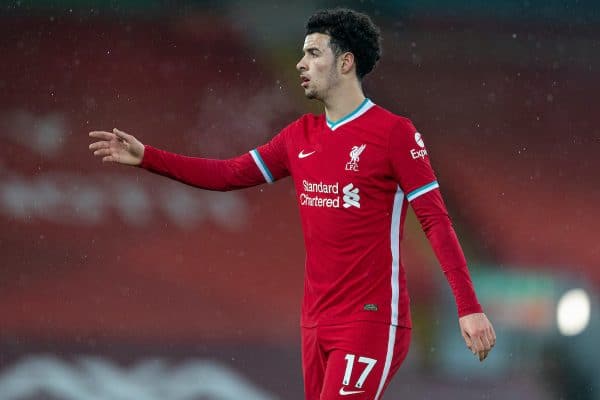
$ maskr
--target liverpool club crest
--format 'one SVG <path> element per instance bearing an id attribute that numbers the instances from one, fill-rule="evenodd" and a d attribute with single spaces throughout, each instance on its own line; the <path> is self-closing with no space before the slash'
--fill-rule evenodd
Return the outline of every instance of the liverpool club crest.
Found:
<path id="1" fill-rule="evenodd" d="M 351 152 L 349 153 L 350 157 L 350 161 L 345 165 L 345 170 L 350 171 L 359 172 L 358 165 L 361 153 L 363 152 L 366 146 L 366 144 L 362 144 L 361 146 L 353 146 Z"/>

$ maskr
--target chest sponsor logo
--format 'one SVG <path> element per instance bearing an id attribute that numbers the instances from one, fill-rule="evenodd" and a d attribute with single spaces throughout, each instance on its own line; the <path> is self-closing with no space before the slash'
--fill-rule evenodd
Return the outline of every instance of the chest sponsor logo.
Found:
<path id="1" fill-rule="evenodd" d="M 349 208 L 353 206 L 359 208 L 360 208 L 360 199 L 359 190 L 356 186 L 355 188 L 351 182 L 343 188 L 344 197 L 343 198 L 344 202 L 343 207 L 345 208 Z"/>
<path id="2" fill-rule="evenodd" d="M 355 207 L 360 208 L 360 201 L 359 188 L 350 183 L 344 186 L 340 190 L 340 186 L 339 182 L 332 183 L 314 182 L 303 180 L 302 185 L 302 191 L 299 195 L 299 201 L 301 206 L 326 208 L 346 208 Z"/>
<path id="3" fill-rule="evenodd" d="M 365 150 L 367 144 L 363 144 L 359 146 L 353 146 L 352 149 L 349 154 L 350 156 L 350 160 L 345 166 L 345 170 L 350 171 L 359 172 L 358 165 L 360 158 L 361 153 Z"/>
<path id="4" fill-rule="evenodd" d="M 298 155 L 298 158 L 301 159 L 308 157 L 315 153 L 317 151 L 313 151 L 305 153 L 304 150 L 301 150 Z"/>
<path id="5" fill-rule="evenodd" d="M 416 143 L 419 147 L 418 149 L 412 149 L 411 148 L 410 153 L 413 159 L 417 159 L 421 158 L 424 159 L 428 154 L 427 150 L 425 149 L 425 145 L 422 136 L 419 132 L 415 132 L 414 137 L 414 139 Z"/>

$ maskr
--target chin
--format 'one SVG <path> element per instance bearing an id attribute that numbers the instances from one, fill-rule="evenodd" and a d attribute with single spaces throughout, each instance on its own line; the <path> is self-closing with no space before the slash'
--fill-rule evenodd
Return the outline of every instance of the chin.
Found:
<path id="1" fill-rule="evenodd" d="M 319 99 L 318 93 L 314 91 L 306 91 L 305 93 L 305 97 L 308 99 Z"/>

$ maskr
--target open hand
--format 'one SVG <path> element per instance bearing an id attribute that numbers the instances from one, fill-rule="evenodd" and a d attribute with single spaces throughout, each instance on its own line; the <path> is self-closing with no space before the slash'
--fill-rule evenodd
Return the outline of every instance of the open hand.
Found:
<path id="1" fill-rule="evenodd" d="M 483 361 L 487 356 L 496 343 L 496 335 L 492 325 L 489 321 L 484 313 L 475 313 L 464 316 L 459 319 L 459 323 L 462 335 L 468 348 L 473 352 L 473 354 L 478 356 L 480 361 Z"/>
<path id="2" fill-rule="evenodd" d="M 133 136 L 114 128 L 113 132 L 101 131 L 93 131 L 89 133 L 90 137 L 100 140 L 89 145 L 89 148 L 95 156 L 102 157 L 102 162 L 114 162 L 129 165 L 140 165 L 142 161 L 144 153 L 144 145 Z"/>

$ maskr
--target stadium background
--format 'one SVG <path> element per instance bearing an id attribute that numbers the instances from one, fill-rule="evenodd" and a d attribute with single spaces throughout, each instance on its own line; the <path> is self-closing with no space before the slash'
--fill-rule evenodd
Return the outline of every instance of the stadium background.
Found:
<path id="1" fill-rule="evenodd" d="M 403 251 L 415 323 L 414 338 L 409 357 L 386 394 L 385 399 L 472 398 L 501 399 L 600 399 L 598 289 L 600 282 L 599 208 L 600 134 L 597 98 L 600 80 L 600 8 L 595 1 L 501 1 L 483 2 L 430 0 L 414 2 L 332 1 L 279 2 L 53 1 L 2 1 L 0 11 L 0 399 L 302 399 L 298 325 L 303 276 L 303 242 L 291 182 L 226 193 L 203 192 L 136 169 L 102 165 L 88 153 L 88 131 L 118 127 L 155 146 L 181 153 L 221 158 L 235 156 L 266 141 L 284 125 L 304 112 L 320 112 L 320 106 L 304 99 L 294 67 L 300 55 L 304 21 L 316 8 L 346 5 L 368 12 L 383 29 L 385 55 L 365 84 L 368 96 L 384 107 L 410 117 L 424 135 L 448 206 L 468 258 L 481 302 L 498 331 L 498 345 L 483 365 L 465 350 L 458 330 L 453 301 L 436 261 L 413 215 L 408 216 Z M 568 325 L 556 325 L 561 295 L 580 288 L 563 307 Z M 587 325 L 585 298 L 592 302 Z"/>

